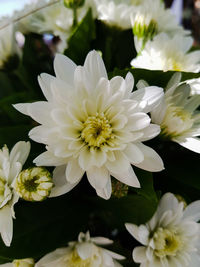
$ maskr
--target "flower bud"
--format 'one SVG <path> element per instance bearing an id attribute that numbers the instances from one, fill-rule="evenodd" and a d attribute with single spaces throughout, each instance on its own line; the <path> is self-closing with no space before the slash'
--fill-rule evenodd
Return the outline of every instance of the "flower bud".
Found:
<path id="1" fill-rule="evenodd" d="M 47 198 L 50 194 L 51 190 L 53 186 L 53 183 L 51 175 L 49 171 L 42 167 L 33 167 L 22 171 L 18 176 L 14 184 L 14 188 L 19 196 L 25 200 L 30 201 L 42 201 Z"/>
<path id="2" fill-rule="evenodd" d="M 112 180 L 112 195 L 117 198 L 121 198 L 127 196 L 128 192 L 128 187 L 127 185 L 122 183 L 118 181 Z"/>
<path id="3" fill-rule="evenodd" d="M 27 259 L 21 259 L 15 260 L 11 263 L 13 263 L 13 267 L 34 267 L 34 260 L 30 258 L 25 258 Z"/>
<path id="4" fill-rule="evenodd" d="M 67 8 L 76 9 L 84 5 L 85 0 L 64 0 L 64 4 Z"/>

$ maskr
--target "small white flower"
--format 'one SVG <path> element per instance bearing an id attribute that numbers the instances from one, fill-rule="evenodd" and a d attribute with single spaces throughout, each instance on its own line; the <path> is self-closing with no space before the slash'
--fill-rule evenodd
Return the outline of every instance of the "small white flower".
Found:
<path id="1" fill-rule="evenodd" d="M 2 29 L 0 29 L 0 68 L 4 67 L 4 65 L 8 60 L 11 57 L 17 54 L 18 53 L 17 44 L 15 38 L 15 33 L 13 29 L 13 25 L 11 23 L 10 25 Z"/>
<path id="2" fill-rule="evenodd" d="M 151 113 L 152 121 L 160 125 L 161 127 L 161 135 L 166 138 L 178 143 L 186 148 L 198 153 L 200 153 L 200 139 L 197 137 L 200 136 L 200 113 L 197 109 L 200 104 L 200 95 L 195 95 L 191 96 L 191 91 L 190 86 L 185 83 L 180 83 L 181 78 L 181 74 L 177 74 L 173 75 L 167 86 L 164 98 L 160 105 L 157 106 Z"/>
<path id="3" fill-rule="evenodd" d="M 50 172 L 44 168 L 40 167 L 33 167 L 28 169 L 24 170 L 18 175 L 13 184 L 13 186 L 17 194 L 22 198 L 28 201 L 42 201 L 46 199 L 50 194 L 51 190 L 53 186 L 52 178 Z"/>
<path id="4" fill-rule="evenodd" d="M 175 267 L 179 266 L 184 267 L 198 267 L 200 262 L 200 226 L 198 222 L 200 219 L 200 201 L 193 202 L 184 209 L 184 203 L 178 201 L 174 195 L 170 193 L 166 193 L 161 199 L 157 210 L 151 220 L 144 225 L 139 226 L 128 223 L 125 224 L 127 229 L 132 236 L 144 246 L 134 248 L 133 253 L 133 260 L 138 263 L 140 263 L 140 267 Z"/>
<path id="5" fill-rule="evenodd" d="M 98 195 L 108 200 L 111 195 L 111 175 L 123 183 L 135 187 L 141 186 L 130 164 L 149 171 L 161 171 L 163 168 L 163 162 L 157 153 L 152 149 L 141 142 L 154 138 L 160 133 L 160 127 L 150 123 L 150 117 L 146 114 L 150 111 L 159 103 L 163 95 L 163 89 L 158 87 L 147 87 L 132 93 L 134 82 L 133 76 L 128 72 L 126 79 L 118 76 L 108 80 L 107 73 L 102 59 L 96 51 L 92 51 L 88 55 L 83 66 L 77 66 L 69 58 L 58 54 L 55 58 L 54 65 L 56 77 L 51 76 L 47 74 L 42 74 L 39 78 L 39 82 L 47 101 L 14 105 L 16 109 L 38 121 L 41 125 L 31 130 L 29 134 L 30 138 L 37 142 L 46 144 L 47 151 L 37 157 L 34 161 L 38 166 L 56 166 L 53 177 L 55 186 L 52 191 L 50 196 L 55 196 L 63 194 L 69 191 L 77 185 L 86 171 L 89 182 L 95 189 Z"/>
<path id="6" fill-rule="evenodd" d="M 15 218 L 14 209 L 14 204 L 18 201 L 19 197 L 13 189 L 12 184 L 20 172 L 24 163 L 26 160 L 30 151 L 30 143 L 21 141 L 16 144 L 11 151 L 9 155 L 9 149 L 5 146 L 0 150 L 0 230 L 1 236 L 6 246 L 10 246 L 13 234 L 13 218 Z"/>
<path id="7" fill-rule="evenodd" d="M 18 259 L 13 261 L 12 263 L 8 263 L 0 265 L 2 267 L 33 267 L 35 266 L 34 261 L 32 258 L 27 258 L 25 259 Z"/>
<path id="8" fill-rule="evenodd" d="M 68 266 L 69 267 L 118 267 L 122 266 L 114 259 L 122 260 L 125 258 L 120 255 L 103 248 L 102 248 L 97 245 L 107 245 L 112 243 L 112 240 L 102 237 L 97 237 L 91 238 L 89 232 L 85 234 L 80 232 L 77 242 L 70 242 L 68 247 L 64 248 L 57 249 L 43 257 L 36 265 L 36 267 L 53 267 L 57 266 L 62 267 Z"/>
<path id="9" fill-rule="evenodd" d="M 167 34 L 171 37 L 175 35 L 180 34 L 184 35 L 189 33 L 189 31 L 185 31 L 182 26 L 178 25 L 176 18 L 172 13 L 170 9 L 166 9 L 164 4 L 165 3 L 159 0 L 147 0 L 142 3 L 142 4 L 138 6 L 136 12 L 132 13 L 131 18 L 133 30 L 135 35 L 140 39 L 140 38 L 151 39 L 157 34 L 163 32 Z"/>
<path id="10" fill-rule="evenodd" d="M 103 21 L 107 24 L 111 26 L 115 26 L 120 28 L 123 29 L 131 29 L 131 21 L 130 17 L 132 13 L 133 13 L 135 8 L 132 3 L 131 0 L 129 1 L 115 0 L 109 1 L 111 0 L 94 0 L 96 4 L 97 7 L 98 19 Z"/>
<path id="11" fill-rule="evenodd" d="M 130 62 L 133 67 L 154 70 L 161 70 L 166 71 L 171 70 L 178 71 L 195 72 L 199 72 L 200 68 L 200 51 L 188 52 L 191 47 L 193 43 L 193 39 L 190 37 L 185 37 L 181 35 L 176 35 L 171 39 L 166 33 L 161 33 L 154 37 L 154 41 L 148 41 L 145 46 L 145 47 L 137 57 Z M 136 47 L 138 50 L 139 53 L 141 45 L 136 44 Z"/>

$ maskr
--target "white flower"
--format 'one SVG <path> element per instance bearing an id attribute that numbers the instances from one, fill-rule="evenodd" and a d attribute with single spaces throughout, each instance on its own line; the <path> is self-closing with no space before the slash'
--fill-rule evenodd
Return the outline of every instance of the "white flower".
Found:
<path id="1" fill-rule="evenodd" d="M 11 25 L 8 26 L 2 29 L 0 29 L 0 68 L 2 68 L 9 58 L 13 56 L 18 53 L 17 44 L 15 38 L 13 27 L 12 23 Z"/>
<path id="2" fill-rule="evenodd" d="M 31 258 L 28 258 L 24 259 L 19 259 L 15 260 L 11 263 L 8 263 L 0 265 L 2 267 L 32 267 L 36 266 L 34 264 L 34 260 Z"/>
<path id="3" fill-rule="evenodd" d="M 148 41 L 145 46 L 145 47 L 137 57 L 130 62 L 133 67 L 154 70 L 161 70 L 166 71 L 171 70 L 178 71 L 195 72 L 199 72 L 200 68 L 200 51 L 188 52 L 191 47 L 193 43 L 193 39 L 190 37 L 185 37 L 181 35 L 176 35 L 172 38 L 168 37 L 168 34 L 162 33 L 156 36 L 155 36 L 153 41 Z M 136 48 L 138 48 L 138 53 L 140 49 L 140 43 L 138 46 L 136 43 Z"/>
<path id="4" fill-rule="evenodd" d="M 177 34 L 181 34 L 184 35 L 189 33 L 189 31 L 184 30 L 182 26 L 178 25 L 176 18 L 172 13 L 170 9 L 166 9 L 164 4 L 165 3 L 159 0 L 147 0 L 142 3 L 142 4 L 138 6 L 136 12 L 132 13 L 131 18 L 133 30 L 135 35 L 139 38 L 144 38 L 151 39 L 155 36 L 154 35 L 162 32 L 166 33 L 171 37 L 172 37 Z M 150 36 L 145 36 L 148 34 Z M 153 25 L 153 30 L 152 28 Z"/>
<path id="5" fill-rule="evenodd" d="M 167 86 L 164 98 L 160 105 L 157 106 L 151 113 L 152 121 L 157 124 L 161 125 L 161 136 L 172 140 L 173 141 L 178 143 L 186 148 L 198 153 L 200 153 L 200 139 L 197 137 L 200 136 L 200 113 L 197 109 L 200 104 L 200 95 L 194 95 L 190 97 L 191 93 L 190 86 L 185 83 L 180 83 L 181 78 L 181 74 L 177 73 L 178 74 L 173 75 Z"/>
<path id="6" fill-rule="evenodd" d="M 184 209 L 184 203 L 178 201 L 174 195 L 170 193 L 166 193 L 161 199 L 157 210 L 151 220 L 144 225 L 139 226 L 128 223 L 125 224 L 127 229 L 132 236 L 144 246 L 134 248 L 133 253 L 133 260 L 138 263 L 140 263 L 140 267 L 179 267 L 177 266 L 186 267 L 198 267 L 200 262 L 200 225 L 197 223 L 200 219 L 200 201 L 193 202 Z"/>
<path id="7" fill-rule="evenodd" d="M 80 233 L 77 242 L 70 242 L 68 247 L 64 248 L 57 249 L 43 257 L 36 265 L 36 267 L 67 267 L 65 266 L 72 267 L 118 267 L 122 266 L 114 259 L 122 260 L 125 258 L 120 255 L 103 248 L 102 248 L 97 245 L 105 245 L 110 244 L 113 242 L 106 238 L 102 237 L 98 237 L 90 238 L 89 232 L 85 233 L 87 234 Z"/>
<path id="8" fill-rule="evenodd" d="M 98 17 L 98 19 L 103 21 L 107 24 L 111 26 L 116 26 L 122 29 L 131 29 L 131 21 L 130 17 L 133 12 L 135 7 L 133 6 L 131 1 L 113 0 L 93 0 L 96 2 Z"/>
<path id="9" fill-rule="evenodd" d="M 55 187 L 53 188 L 50 196 L 55 196 L 63 194 L 69 191 L 77 185 L 85 172 L 90 183 L 95 189 L 98 195 L 106 199 L 110 198 L 111 192 L 111 175 L 120 181 L 130 186 L 137 187 L 141 186 L 130 164 L 149 171 L 161 171 L 163 168 L 163 163 L 161 159 L 155 151 L 140 142 L 151 139 L 158 135 L 160 131 L 160 127 L 150 123 L 150 119 L 147 113 L 155 107 L 159 102 L 163 95 L 163 89 L 158 87 L 148 87 L 132 93 L 134 82 L 133 77 L 129 72 L 125 79 L 118 76 L 109 81 L 103 61 L 98 52 L 92 51 L 88 55 L 83 66 L 77 66 L 68 58 L 62 55 L 57 55 L 54 62 L 54 66 L 56 77 L 51 76 L 47 74 L 42 74 L 39 78 L 39 83 L 44 94 L 48 101 L 14 105 L 16 109 L 25 114 L 30 116 L 42 125 L 32 129 L 29 134 L 30 138 L 37 142 L 46 144 L 47 151 L 37 157 L 34 161 L 38 166 L 57 166 L 54 172 L 54 181 Z"/>
<path id="10" fill-rule="evenodd" d="M 12 184 L 20 172 L 24 163 L 28 156 L 30 149 L 30 143 L 21 141 L 16 144 L 11 151 L 9 155 L 9 149 L 5 146 L 0 150 L 0 230 L 1 236 L 6 246 L 10 246 L 13 234 L 13 222 L 12 218 L 15 218 L 14 209 L 14 204 L 18 201 L 19 197 L 13 189 Z"/>

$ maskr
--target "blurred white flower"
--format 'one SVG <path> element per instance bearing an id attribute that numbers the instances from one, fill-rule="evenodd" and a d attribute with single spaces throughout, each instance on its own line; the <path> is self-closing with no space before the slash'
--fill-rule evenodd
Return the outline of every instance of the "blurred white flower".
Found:
<path id="1" fill-rule="evenodd" d="M 135 35 L 140 39 L 140 38 L 144 38 L 146 40 L 152 39 L 155 35 L 163 32 L 167 34 L 171 37 L 175 35 L 180 34 L 184 35 L 189 33 L 189 31 L 184 30 L 184 28 L 177 23 L 176 18 L 171 12 L 171 10 L 165 8 L 164 2 L 163 2 L 159 0 L 147 0 L 142 3 L 142 4 L 138 6 L 136 12 L 132 13 L 131 18 L 132 26 L 134 34 Z"/>
<path id="2" fill-rule="evenodd" d="M 186 148 L 198 153 L 200 153 L 200 139 L 197 137 L 200 136 L 200 113 L 197 109 L 200 104 L 200 95 L 195 95 L 191 96 L 191 90 L 190 86 L 185 83 L 180 83 L 181 78 L 181 74 L 177 73 L 172 76 L 172 77 L 167 86 L 164 98 L 160 105 L 157 106 L 151 113 L 152 121 L 157 124 L 161 125 L 161 135 L 166 138 L 178 143 Z"/>
<path id="3" fill-rule="evenodd" d="M 2 29 L 0 29 L 0 68 L 2 68 L 9 58 L 17 54 L 18 54 L 18 50 L 17 45 L 15 38 L 15 34 L 12 23 L 10 25 Z"/>
<path id="4" fill-rule="evenodd" d="M 120 255 L 103 248 L 102 248 L 97 245 L 105 245 L 112 244 L 112 240 L 102 237 L 95 237 L 91 238 L 89 232 L 85 234 L 80 232 L 77 242 L 70 242 L 68 247 L 64 248 L 57 249 L 43 257 L 38 263 L 37 261 L 36 267 L 56 267 L 54 266 L 65 267 L 67 266 L 72 267 L 118 267 L 122 266 L 115 260 L 122 260 L 125 258 Z"/>
<path id="5" fill-rule="evenodd" d="M 51 76 L 47 74 L 42 74 L 39 78 L 39 83 L 47 101 L 13 105 L 16 109 L 25 114 L 30 116 L 42 125 L 34 128 L 29 134 L 30 138 L 37 142 L 46 144 L 47 151 L 37 157 L 34 161 L 38 166 L 57 166 L 54 172 L 54 181 L 55 187 L 53 188 L 50 196 L 55 196 L 63 194 L 69 191 L 78 184 L 85 172 L 90 183 L 95 189 L 98 195 L 106 199 L 110 198 L 111 192 L 111 175 L 123 183 L 135 187 L 141 186 L 130 164 L 149 171 L 161 171 L 163 168 L 163 162 L 157 153 L 152 149 L 141 142 L 154 138 L 160 133 L 160 127 L 151 123 L 150 117 L 147 115 L 160 101 L 163 95 L 163 89 L 158 87 L 147 87 L 132 93 L 134 82 L 133 77 L 129 72 L 124 80 L 120 75 L 108 80 L 107 73 L 102 59 L 96 51 L 92 51 L 87 55 L 84 66 L 77 66 L 68 58 L 58 53 L 55 58 L 54 66 L 56 77 Z"/>
<path id="6" fill-rule="evenodd" d="M 168 267 L 166 266 L 175 267 L 179 266 L 184 267 L 198 267 L 200 262 L 200 226 L 198 222 L 200 219 L 200 201 L 193 202 L 184 209 L 184 203 L 178 201 L 174 195 L 170 193 L 166 193 L 161 199 L 157 210 L 151 220 L 144 225 L 139 226 L 128 223 L 125 224 L 127 229 L 132 236 L 143 245 L 133 249 L 133 260 L 138 263 L 140 263 L 140 267 Z"/>
<path id="7" fill-rule="evenodd" d="M 130 17 L 133 12 L 134 12 L 135 8 L 133 5 L 131 0 L 126 1 L 118 0 L 94 0 L 96 4 L 98 19 L 103 21 L 107 24 L 111 26 L 115 26 L 120 28 L 123 29 L 131 29 L 131 21 Z"/>
<path id="8" fill-rule="evenodd" d="M 21 171 L 15 180 L 13 184 L 13 187 L 18 195 L 22 198 L 28 201 L 42 201 L 46 199 L 50 194 L 53 184 L 51 175 L 49 171 L 42 167 L 34 167 L 23 170 L 22 173 Z"/>
<path id="9" fill-rule="evenodd" d="M 166 33 L 162 33 L 155 36 L 153 41 L 148 41 L 146 44 L 144 49 L 140 52 L 141 45 L 136 44 L 136 47 L 139 53 L 137 57 L 131 61 L 131 65 L 136 68 L 141 68 L 153 70 L 161 70 L 166 71 L 171 70 L 178 71 L 195 72 L 199 72 L 200 68 L 200 51 L 188 52 L 192 46 L 194 40 L 190 37 L 185 37 L 181 35 L 176 35 L 171 39 Z"/>
<path id="10" fill-rule="evenodd" d="M 196 78 L 198 79 L 191 79 L 184 82 L 189 85 L 191 89 L 191 95 L 200 94 L 200 78 Z"/>
<path id="11" fill-rule="evenodd" d="M 25 259 L 18 259 L 13 261 L 12 263 L 8 263 L 0 265 L 2 267 L 33 267 L 35 266 L 34 261 L 32 258 L 27 258 Z"/>
<path id="12" fill-rule="evenodd" d="M 30 149 L 30 142 L 24 142 L 20 141 L 14 146 L 10 153 L 7 147 L 5 145 L 0 151 L 0 230 L 1 236 L 6 246 L 10 246 L 12 240 L 13 232 L 13 218 L 15 218 L 14 210 L 14 206 L 16 202 L 17 202 L 19 198 L 12 186 L 12 184 L 20 172 L 24 163 L 29 155 Z"/>

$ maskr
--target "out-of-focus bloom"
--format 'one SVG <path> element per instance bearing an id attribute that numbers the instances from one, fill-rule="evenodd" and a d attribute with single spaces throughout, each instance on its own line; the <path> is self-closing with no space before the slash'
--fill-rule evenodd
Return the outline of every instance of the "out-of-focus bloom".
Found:
<path id="1" fill-rule="evenodd" d="M 178 25 L 178 24 L 174 15 L 172 14 L 170 9 L 166 9 L 164 4 L 165 3 L 159 0 L 147 0 L 142 3 L 142 4 L 138 6 L 136 12 L 132 13 L 131 18 L 133 31 L 135 36 L 139 39 L 143 39 L 146 41 L 152 39 L 155 35 L 163 32 L 167 34 L 171 37 L 178 34 L 180 35 L 184 35 L 189 33 L 188 31 L 184 30 L 182 26 Z"/>
<path id="2" fill-rule="evenodd" d="M 10 58 L 15 55 L 18 54 L 18 50 L 17 45 L 15 38 L 15 34 L 13 29 L 13 25 L 11 23 L 10 25 L 2 29 L 0 29 L 0 68 L 4 67 L 4 65 L 9 59 Z"/>
<path id="3" fill-rule="evenodd" d="M 195 72 L 199 72 L 200 68 L 200 51 L 188 52 L 192 46 L 194 40 L 190 37 L 185 37 L 181 35 L 176 35 L 171 39 L 166 33 L 162 33 L 155 36 L 153 40 L 146 43 L 145 47 L 141 52 L 140 50 L 141 44 L 135 46 L 138 50 L 139 54 L 136 58 L 131 61 L 131 65 L 136 68 L 141 68 L 153 70 L 161 70 L 166 71 L 171 70 L 178 71 Z"/>
<path id="4" fill-rule="evenodd" d="M 83 266 L 91 267 L 95 266 L 96 267 L 118 267 L 122 266 L 115 260 L 122 260 L 125 258 L 120 255 L 103 248 L 102 248 L 97 245 L 107 245 L 112 243 L 112 241 L 106 238 L 102 237 L 95 237 L 91 238 L 89 232 L 85 233 L 87 234 L 80 233 L 77 242 L 70 242 L 68 246 L 69 247 L 57 249 L 43 257 L 36 265 L 36 267 L 54 267 L 56 266 L 63 267 L 67 266 L 72 267 L 85 267 Z"/>
<path id="5" fill-rule="evenodd" d="M 42 74 L 39 78 L 39 82 L 42 90 L 48 102 L 39 102 L 14 105 L 16 109 L 25 114 L 30 116 L 42 125 L 32 129 L 29 134 L 30 138 L 37 142 L 46 144 L 47 151 L 37 157 L 34 161 L 38 166 L 57 166 L 54 172 L 54 181 L 55 187 L 53 188 L 50 196 L 55 196 L 63 194 L 69 191 L 77 185 L 85 172 L 90 183 L 95 189 L 98 195 L 106 199 L 110 198 L 111 194 L 111 175 L 123 183 L 135 187 L 139 187 L 140 185 L 131 165 L 132 164 L 140 168 L 150 171 L 160 171 L 164 168 L 162 160 L 154 150 L 142 143 L 142 141 L 150 140 L 160 133 L 160 127 L 150 123 L 151 119 L 147 114 L 160 102 L 163 95 L 163 89 L 155 86 L 144 88 L 132 93 L 134 82 L 133 77 L 129 72 L 124 80 L 120 75 L 108 80 L 107 73 L 102 59 L 96 51 L 93 51 L 88 54 L 83 66 L 77 66 L 68 58 L 62 55 L 57 55 L 54 62 L 54 66 L 56 77 L 51 76 L 47 74 Z"/>
<path id="6" fill-rule="evenodd" d="M 0 265 L 2 267 L 33 267 L 35 266 L 34 261 L 35 260 L 31 258 L 28 258 L 24 259 L 20 259 L 14 260 L 12 263 L 8 263 Z"/>
<path id="7" fill-rule="evenodd" d="M 14 210 L 14 206 L 16 202 L 17 202 L 19 198 L 12 186 L 12 184 L 20 172 L 24 163 L 29 155 L 30 149 L 30 143 L 21 141 L 16 144 L 11 151 L 9 155 L 9 149 L 5 146 L 0 150 L 0 230 L 1 236 L 6 246 L 10 246 L 12 240 L 13 232 L 13 218 L 15 218 Z"/>
<path id="8" fill-rule="evenodd" d="M 34 167 L 21 171 L 20 173 L 15 180 L 13 186 L 18 195 L 22 198 L 28 201 L 42 201 L 47 198 L 50 194 L 51 190 L 53 186 L 52 178 L 50 172 L 44 168 L 40 167 Z"/>
<path id="9" fill-rule="evenodd" d="M 134 248 L 133 253 L 133 260 L 141 265 L 141 267 L 155 267 L 168 266 L 173 267 L 177 266 L 186 267 L 198 267 L 200 262 L 200 226 L 198 222 L 200 219 L 200 201 L 193 202 L 184 209 L 184 203 L 178 201 L 174 195 L 170 193 L 166 193 L 161 199 L 157 210 L 151 220 L 144 225 L 139 226 L 128 223 L 125 224 L 127 229 L 132 236 L 144 246 Z"/>
<path id="10" fill-rule="evenodd" d="M 199 94 L 200 96 L 200 78 L 196 78 L 198 79 L 191 79 L 184 82 L 189 85 L 191 89 L 191 95 Z"/>
<path id="11" fill-rule="evenodd" d="M 198 153 L 200 153 L 200 139 L 197 137 L 200 136 L 200 113 L 197 109 L 200 104 L 200 95 L 195 95 L 191 96 L 191 91 L 190 86 L 185 83 L 180 83 L 181 78 L 181 74 L 178 73 L 173 76 L 167 85 L 165 95 L 162 103 L 154 109 L 151 113 L 152 121 L 160 125 L 161 127 L 161 136 L 171 140 L 178 143 L 186 148 Z"/>

